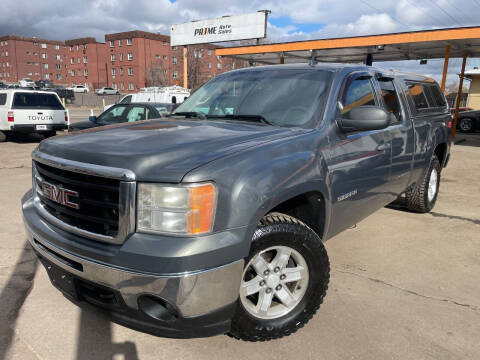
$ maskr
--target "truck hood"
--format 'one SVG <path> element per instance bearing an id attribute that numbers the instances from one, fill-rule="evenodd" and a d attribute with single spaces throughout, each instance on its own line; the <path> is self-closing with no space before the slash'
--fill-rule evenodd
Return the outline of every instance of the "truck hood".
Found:
<path id="1" fill-rule="evenodd" d="M 92 164 L 128 169 L 134 172 L 138 180 L 143 181 L 168 182 L 176 183 L 181 181 L 186 173 L 204 164 L 247 148 L 292 135 L 303 130 L 278 127 L 254 123 L 223 121 L 159 120 L 122 124 L 112 125 L 89 129 L 64 136 L 59 136 L 42 141 L 38 147 L 38 151 L 61 158 Z"/>

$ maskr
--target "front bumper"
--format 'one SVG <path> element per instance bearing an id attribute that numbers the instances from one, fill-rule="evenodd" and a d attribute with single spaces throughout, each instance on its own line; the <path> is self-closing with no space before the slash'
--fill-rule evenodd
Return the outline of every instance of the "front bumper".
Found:
<path id="1" fill-rule="evenodd" d="M 33 217 L 38 217 L 33 207 L 31 193 L 27 193 L 22 200 L 24 219 L 28 240 L 46 268 L 54 285 L 75 302 L 87 302 L 108 311 L 114 321 L 139 330 L 161 336 L 182 338 L 210 336 L 227 332 L 236 306 L 243 267 L 244 259 L 231 262 L 225 265 L 202 271 L 196 271 L 173 275 L 161 275 L 127 270 L 70 252 L 56 246 L 48 234 L 52 231 L 58 235 L 65 232 L 42 220 L 37 222 Z"/>

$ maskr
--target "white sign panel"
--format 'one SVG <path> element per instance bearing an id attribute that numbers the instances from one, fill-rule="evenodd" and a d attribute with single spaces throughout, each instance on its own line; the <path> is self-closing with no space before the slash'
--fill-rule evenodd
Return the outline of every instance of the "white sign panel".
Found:
<path id="1" fill-rule="evenodd" d="M 267 12 L 257 12 L 253 13 L 234 16 L 227 16 L 213 19 L 197 21 L 181 24 L 172 25 L 170 34 L 172 46 L 219 42 L 248 39 L 263 38 L 266 36 L 266 28 Z"/>

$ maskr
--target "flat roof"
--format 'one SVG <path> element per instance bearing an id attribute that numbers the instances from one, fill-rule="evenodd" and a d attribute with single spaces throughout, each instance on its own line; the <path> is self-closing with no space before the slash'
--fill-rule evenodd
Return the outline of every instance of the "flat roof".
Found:
<path id="1" fill-rule="evenodd" d="M 220 48 L 216 50 L 216 55 L 225 56 L 266 64 L 279 64 L 283 56 L 284 63 L 309 62 L 312 56 L 317 60 L 323 62 L 364 62 L 368 54 L 371 54 L 374 62 L 381 61 L 412 60 L 444 58 L 446 45 L 450 45 L 450 57 L 461 57 L 465 55 L 472 57 L 480 57 L 480 27 L 462 27 L 419 31 L 351 37 L 333 38 L 291 42 Z"/>

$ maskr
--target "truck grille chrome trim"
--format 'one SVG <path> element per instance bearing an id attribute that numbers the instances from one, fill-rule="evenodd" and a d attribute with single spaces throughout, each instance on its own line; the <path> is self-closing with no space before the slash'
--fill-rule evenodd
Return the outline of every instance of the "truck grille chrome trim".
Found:
<path id="1" fill-rule="evenodd" d="M 101 167 L 96 165 L 93 173 L 86 170 L 89 164 L 82 164 L 82 171 L 75 171 L 80 168 L 76 165 L 74 169 L 70 169 L 65 162 L 61 165 L 53 161 L 51 156 L 46 162 L 42 153 L 42 157 L 33 157 L 39 159 L 32 162 L 32 167 L 34 198 L 34 205 L 40 215 L 54 225 L 64 230 L 90 239 L 113 244 L 122 244 L 129 235 L 135 231 L 135 213 L 136 183 L 132 181 L 120 181 L 116 178 L 109 177 L 112 173 L 109 167 L 102 176 Z M 73 187 L 79 193 L 79 198 L 74 198 L 80 202 L 79 209 L 67 208 L 43 195 L 41 187 L 45 182 L 53 181 L 59 189 L 65 186 Z M 78 177 L 72 176 L 74 172 L 79 173 Z M 134 174 L 127 176 L 134 179 Z M 58 168 L 58 172 L 51 167 Z M 115 169 L 123 172 L 123 169 Z M 102 191 L 107 191 L 104 195 Z"/>

